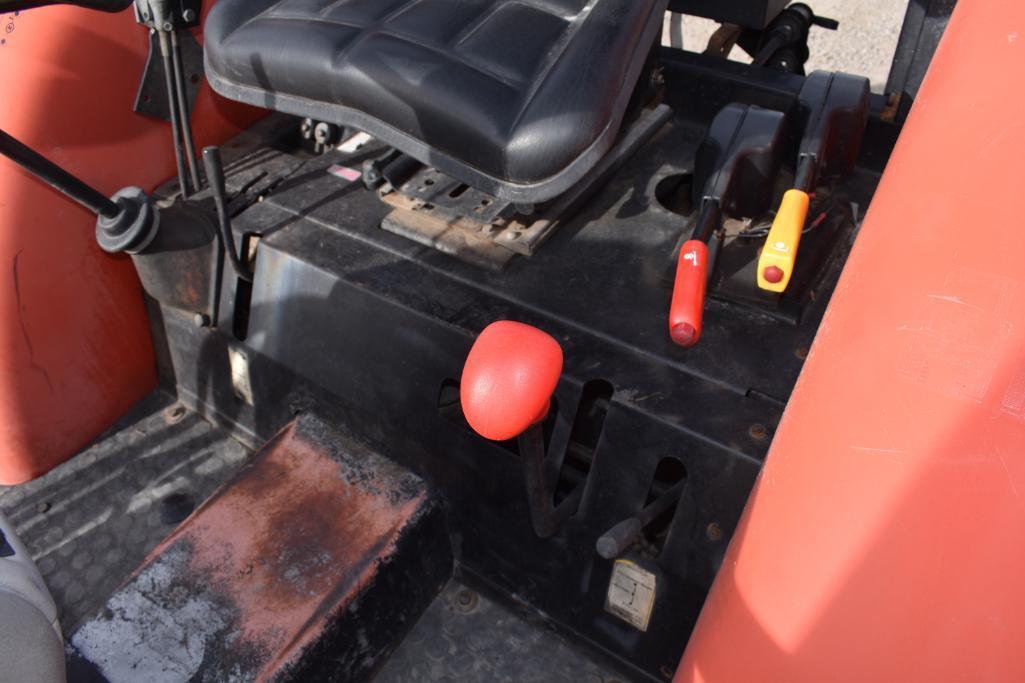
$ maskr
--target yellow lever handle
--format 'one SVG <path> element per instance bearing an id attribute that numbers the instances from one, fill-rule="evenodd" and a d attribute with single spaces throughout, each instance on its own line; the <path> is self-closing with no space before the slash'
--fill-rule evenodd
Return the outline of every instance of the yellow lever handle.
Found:
<path id="1" fill-rule="evenodd" d="M 793 272 L 796 257 L 809 206 L 809 195 L 801 190 L 791 189 L 785 192 L 779 208 L 765 242 L 757 265 L 757 283 L 760 289 L 775 292 L 785 291 Z"/>

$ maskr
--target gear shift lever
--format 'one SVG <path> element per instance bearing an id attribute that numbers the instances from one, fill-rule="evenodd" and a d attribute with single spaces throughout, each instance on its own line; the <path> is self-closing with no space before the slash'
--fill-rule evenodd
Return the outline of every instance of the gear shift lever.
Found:
<path id="1" fill-rule="evenodd" d="M 583 487 L 579 486 L 556 507 L 545 477 L 545 451 L 541 425 L 548 413 L 551 399 L 561 373 L 563 357 L 561 347 L 551 336 L 536 328 L 514 321 L 499 321 L 491 324 L 481 332 L 470 351 L 464 366 L 460 388 L 460 396 L 464 414 L 472 429 L 485 438 L 496 441 L 517 438 L 522 461 L 533 528 L 539 537 L 546 538 L 552 536 L 563 522 L 578 506 Z"/>

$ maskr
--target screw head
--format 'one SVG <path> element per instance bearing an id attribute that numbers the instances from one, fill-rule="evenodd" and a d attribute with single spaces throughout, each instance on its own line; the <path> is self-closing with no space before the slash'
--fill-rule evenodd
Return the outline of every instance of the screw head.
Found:
<path id="1" fill-rule="evenodd" d="M 718 541 L 722 539 L 723 535 L 721 527 L 715 522 L 710 522 L 706 528 L 706 535 L 710 541 Z"/>
<path id="2" fill-rule="evenodd" d="M 209 326 L 211 321 L 209 316 L 205 314 L 200 313 L 196 313 L 193 318 L 194 325 L 198 327 L 205 327 Z"/>
<path id="3" fill-rule="evenodd" d="M 36 512 L 40 514 L 46 513 L 51 507 L 50 503 L 44 501 L 39 503 L 35 507 Z"/>
<path id="4" fill-rule="evenodd" d="M 196 20 L 196 15 L 195 11 L 189 8 L 182 11 L 182 17 L 185 22 L 191 23 Z"/>
<path id="5" fill-rule="evenodd" d="M 765 426 L 759 423 L 753 423 L 749 429 L 749 435 L 754 439 L 760 441 L 766 438 L 767 434 L 767 430 Z"/>
<path id="6" fill-rule="evenodd" d="M 464 588 L 456 595 L 455 604 L 458 611 L 465 613 L 472 612 L 477 606 L 479 599 L 476 592 L 468 588 Z"/>

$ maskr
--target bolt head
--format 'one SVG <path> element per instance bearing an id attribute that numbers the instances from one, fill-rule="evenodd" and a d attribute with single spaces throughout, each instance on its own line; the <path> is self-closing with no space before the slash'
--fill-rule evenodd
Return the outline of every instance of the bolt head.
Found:
<path id="1" fill-rule="evenodd" d="M 721 527 L 715 522 L 710 522 L 706 528 L 706 535 L 709 540 L 714 541 L 722 540 L 723 534 Z"/>

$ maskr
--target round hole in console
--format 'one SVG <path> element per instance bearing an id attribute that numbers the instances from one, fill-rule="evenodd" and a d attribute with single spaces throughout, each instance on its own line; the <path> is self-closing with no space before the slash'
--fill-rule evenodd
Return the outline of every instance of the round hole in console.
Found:
<path id="1" fill-rule="evenodd" d="M 678 173 L 667 176 L 657 183 L 655 190 L 655 198 L 664 209 L 677 214 L 685 216 L 689 215 L 693 209 L 692 193 L 693 173 Z"/>

